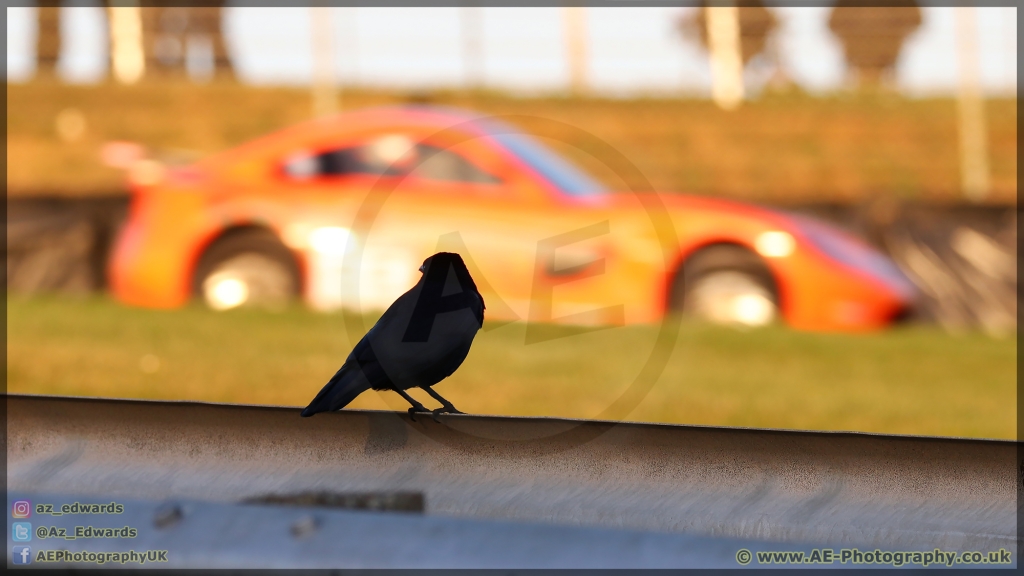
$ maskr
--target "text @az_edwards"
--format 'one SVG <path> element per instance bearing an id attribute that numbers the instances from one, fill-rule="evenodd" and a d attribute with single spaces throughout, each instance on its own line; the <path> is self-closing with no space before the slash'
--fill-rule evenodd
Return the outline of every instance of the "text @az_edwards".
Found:
<path id="1" fill-rule="evenodd" d="M 126 526 L 119 528 L 105 528 L 89 526 L 75 526 L 70 529 L 56 526 L 37 526 L 34 533 L 38 539 L 63 539 L 67 540 L 86 539 L 113 539 L 136 538 L 139 530 L 133 527 Z"/>
<path id="2" fill-rule="evenodd" d="M 59 516 L 67 514 L 72 515 L 79 514 L 83 515 L 94 514 L 121 514 L 125 511 L 123 504 L 113 502 L 102 504 L 88 504 L 76 502 L 68 504 L 64 504 L 55 507 L 53 504 L 44 504 L 40 503 L 35 505 L 35 513 L 38 515 L 46 515 Z"/>

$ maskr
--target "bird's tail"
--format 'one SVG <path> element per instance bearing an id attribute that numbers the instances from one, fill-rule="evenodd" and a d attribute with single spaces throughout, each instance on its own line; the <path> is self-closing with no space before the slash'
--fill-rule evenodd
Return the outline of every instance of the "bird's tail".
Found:
<path id="1" fill-rule="evenodd" d="M 370 384 L 360 370 L 346 362 L 329 381 L 302 412 L 301 417 L 308 417 L 320 412 L 339 410 L 347 405 L 357 396 L 364 391 L 370 388 Z"/>

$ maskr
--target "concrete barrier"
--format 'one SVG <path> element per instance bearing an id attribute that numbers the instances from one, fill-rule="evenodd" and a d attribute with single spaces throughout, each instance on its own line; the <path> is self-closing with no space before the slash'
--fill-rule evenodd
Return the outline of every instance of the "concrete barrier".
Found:
<path id="1" fill-rule="evenodd" d="M 306 491 L 408 491 L 424 493 L 427 515 L 509 520 L 784 542 L 867 546 L 887 549 L 1016 550 L 1018 444 L 1006 441 L 664 425 L 554 419 L 448 415 L 439 423 L 423 416 L 412 422 L 403 412 L 345 411 L 301 419 L 296 408 L 7 395 L 8 490 L 151 500 L 180 498 L 229 503 Z"/>

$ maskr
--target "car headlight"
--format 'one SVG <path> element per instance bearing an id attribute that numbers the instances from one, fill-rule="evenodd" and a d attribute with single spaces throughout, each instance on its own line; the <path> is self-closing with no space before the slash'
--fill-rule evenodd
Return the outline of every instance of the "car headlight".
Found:
<path id="1" fill-rule="evenodd" d="M 763 256 L 770 258 L 781 258 L 789 256 L 794 252 L 796 244 L 795 240 L 792 235 L 784 231 L 773 230 L 764 232 L 755 239 L 755 250 Z"/>

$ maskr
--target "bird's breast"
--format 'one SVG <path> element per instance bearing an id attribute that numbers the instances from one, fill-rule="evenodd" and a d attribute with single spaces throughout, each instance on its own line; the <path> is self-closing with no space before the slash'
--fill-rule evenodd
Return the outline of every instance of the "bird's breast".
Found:
<path id="1" fill-rule="evenodd" d="M 440 313 L 435 316 L 428 338 L 423 342 L 413 342 L 403 341 L 403 330 L 390 331 L 386 338 L 376 338 L 371 344 L 378 359 L 388 376 L 395 384 L 403 388 L 424 385 L 430 385 L 437 382 L 424 382 L 440 371 L 449 374 L 457 368 L 465 358 L 480 326 L 479 320 L 470 308 Z M 453 362 L 455 366 L 447 366 Z"/>

